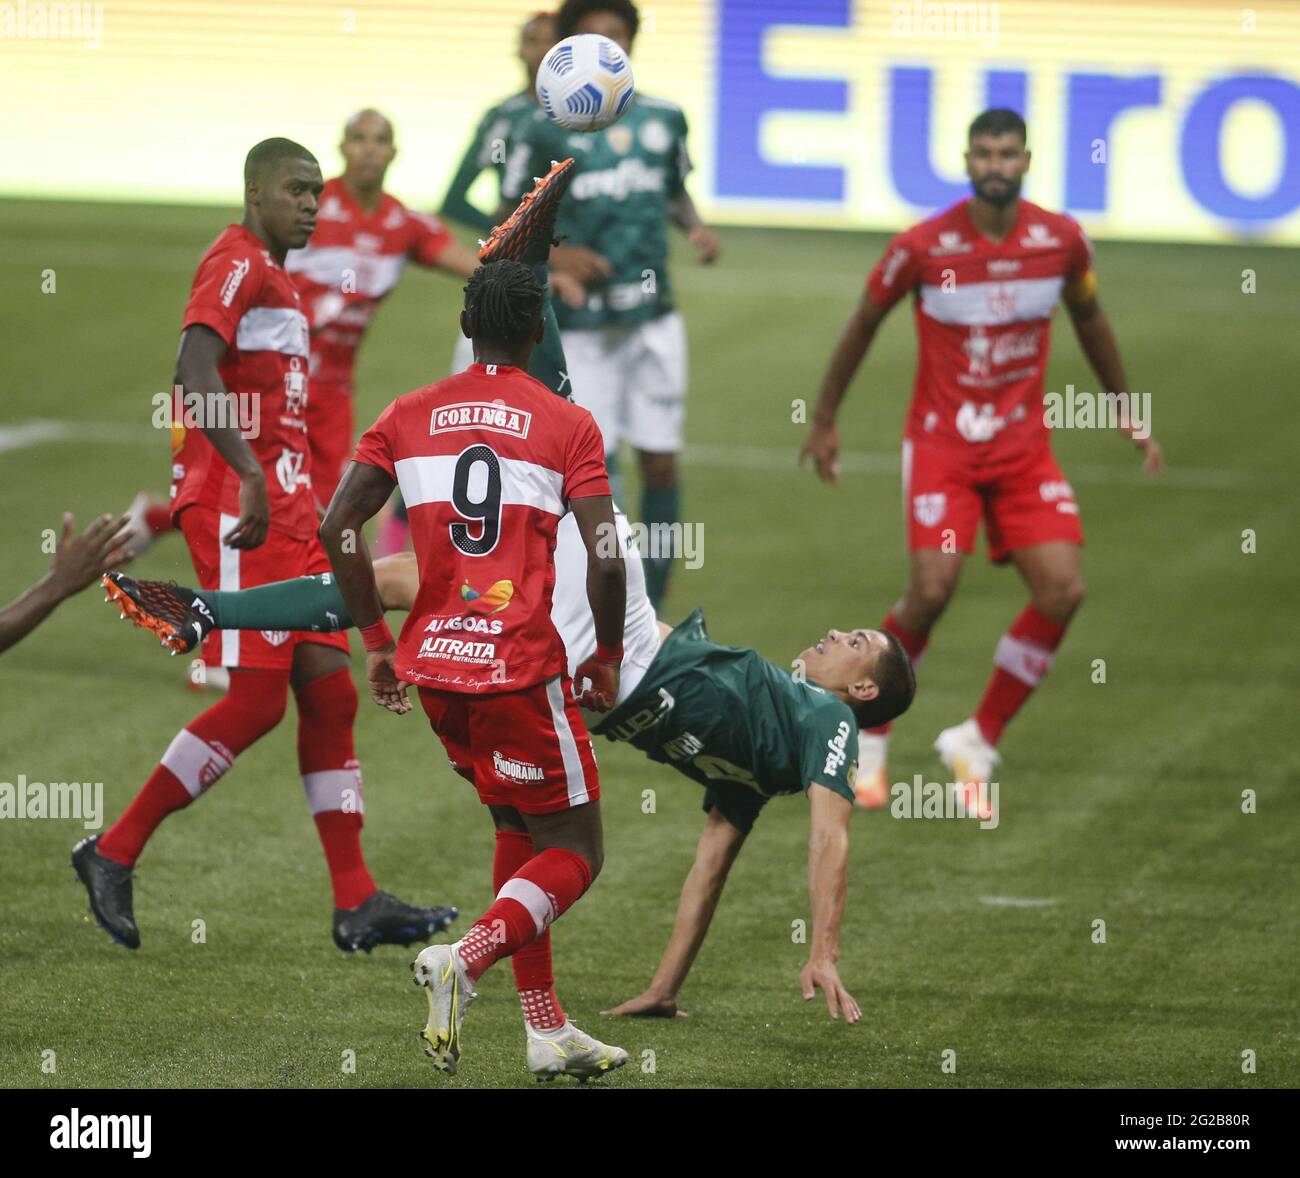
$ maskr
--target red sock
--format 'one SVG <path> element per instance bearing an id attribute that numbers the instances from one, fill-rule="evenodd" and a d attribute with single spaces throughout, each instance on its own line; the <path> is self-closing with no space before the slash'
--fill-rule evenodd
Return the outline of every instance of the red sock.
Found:
<path id="1" fill-rule="evenodd" d="M 896 636 L 911 659 L 915 669 L 919 663 L 928 644 L 929 637 L 928 633 L 919 635 L 905 629 L 897 622 L 892 610 L 881 623 L 881 628 Z M 873 735 L 888 735 L 893 723 L 887 723 L 867 730 Z"/>
<path id="2" fill-rule="evenodd" d="M 563 1025 L 566 1017 L 554 991 L 550 934 L 548 928 L 543 934 L 516 951 L 511 958 L 516 985 L 526 1022 L 537 1030 L 555 1029 Z M 494 893 L 499 893 L 509 879 L 536 855 L 531 837 L 527 832 L 497 830 L 494 860 Z"/>
<path id="3" fill-rule="evenodd" d="M 298 710 L 298 759 L 304 790 L 315 820 L 330 874 L 335 908 L 354 909 L 378 890 L 365 862 L 360 839 L 364 809 L 359 763 L 354 756 L 353 725 L 357 709 L 357 694 L 347 667 L 312 680 L 295 693 Z"/>
<path id="4" fill-rule="evenodd" d="M 1067 627 L 1048 618 L 1029 605 L 1017 617 L 998 645 L 994 660 L 995 668 L 974 716 L 986 740 L 996 745 L 1005 726 L 1020 708 L 1052 665 L 1055 652 Z"/>
<path id="5" fill-rule="evenodd" d="M 473 925 L 459 944 L 459 952 L 472 979 L 476 980 L 496 961 L 511 955 L 537 938 L 587 890 L 592 880 L 590 865 L 580 856 L 562 848 L 548 848 L 534 856 L 502 886 L 495 901 Z"/>
<path id="6" fill-rule="evenodd" d="M 149 778 L 118 821 L 98 840 L 100 853 L 126 866 L 133 866 L 153 832 L 169 814 L 188 805 L 229 770 L 236 756 L 276 726 L 284 714 L 288 682 L 288 671 L 236 670 L 231 674 L 231 685 L 225 696 L 178 733 Z"/>

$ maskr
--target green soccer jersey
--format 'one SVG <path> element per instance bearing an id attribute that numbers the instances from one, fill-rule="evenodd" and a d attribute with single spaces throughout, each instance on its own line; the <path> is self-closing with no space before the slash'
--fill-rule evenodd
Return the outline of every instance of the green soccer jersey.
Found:
<path id="1" fill-rule="evenodd" d="M 468 198 L 468 192 L 481 173 L 490 168 L 496 170 L 499 184 L 504 176 L 506 162 L 512 150 L 522 138 L 521 132 L 539 109 L 531 93 L 526 90 L 515 94 L 489 109 L 481 119 L 449 187 L 439 212 L 442 217 L 457 221 L 474 229 L 485 236 L 497 222 L 494 216 L 496 208 L 486 212 L 472 204 Z"/>
<path id="2" fill-rule="evenodd" d="M 771 663 L 752 649 L 723 646 L 710 641 L 702 612 L 697 608 L 664 642 L 634 693 L 592 729 L 612 740 L 628 741 L 655 761 L 667 764 L 706 787 L 706 810 L 716 803 L 731 823 L 746 832 L 761 806 L 773 796 L 801 793 L 815 782 L 852 801 L 857 747 L 857 722 L 848 706 L 829 691 Z"/>
<path id="3" fill-rule="evenodd" d="M 545 175 L 553 162 L 573 156 L 578 168 L 559 210 L 556 233 L 567 244 L 586 246 L 608 258 L 614 272 L 602 285 L 590 289 L 587 301 L 581 308 L 556 307 L 561 329 L 629 326 L 659 317 L 673 308 L 667 265 L 669 201 L 682 192 L 690 166 L 685 115 L 674 103 L 637 94 L 619 121 L 599 133 L 570 133 L 549 121 L 539 108 L 517 130 L 502 182 L 503 197 L 514 200 L 528 190 L 536 176 Z"/>

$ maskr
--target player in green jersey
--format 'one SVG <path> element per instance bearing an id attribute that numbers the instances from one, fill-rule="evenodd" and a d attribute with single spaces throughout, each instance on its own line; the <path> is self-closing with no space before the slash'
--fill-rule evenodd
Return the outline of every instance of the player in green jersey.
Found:
<path id="1" fill-rule="evenodd" d="M 552 271 L 576 278 L 584 288 L 576 298 L 561 289 L 557 313 L 575 399 L 595 415 L 610 459 L 625 438 L 637 454 L 644 485 L 640 514 L 652 541 L 646 568 L 649 597 L 656 606 L 664 593 L 671 564 L 671 544 L 659 539 L 679 535 L 680 497 L 677 458 L 682 446 L 687 378 L 686 336 L 681 317 L 676 310 L 667 266 L 669 221 L 686 231 L 702 262 L 715 261 L 719 251 L 718 235 L 702 223 L 684 183 L 690 168 L 685 117 L 679 106 L 639 90 L 618 122 L 598 133 L 571 133 L 549 121 L 539 108 L 515 128 L 502 183 L 503 198 L 514 201 L 554 160 L 575 157 L 579 168 L 560 213 L 557 231 L 563 242 L 551 254 Z M 591 32 L 607 36 L 630 53 L 639 25 L 639 13 L 630 0 L 566 0 L 556 16 L 558 38 Z"/>
<path id="2" fill-rule="evenodd" d="M 762 807 L 773 797 L 806 793 L 810 804 L 809 885 L 813 931 L 810 954 L 800 980 L 806 998 L 823 989 L 831 1016 L 857 1022 L 861 1010 L 837 975 L 838 942 L 847 888 L 848 823 L 853 809 L 857 730 L 888 722 L 908 709 L 916 688 L 910 661 L 896 638 L 884 630 L 829 631 L 795 658 L 792 671 L 770 663 L 751 649 L 722 646 L 710 641 L 699 609 L 675 630 L 655 621 L 645 596 L 638 554 L 621 530 L 628 585 L 625 645 L 618 705 L 592 731 L 630 744 L 703 785 L 706 821 L 693 866 L 683 886 L 672 936 L 653 980 L 643 994 L 606 1013 L 668 1017 L 677 1014 L 676 997 L 706 934 L 729 871 Z M 329 573 L 236 592 L 200 592 L 113 574 L 114 598 L 139 623 L 187 651 L 214 628 L 334 631 L 352 624 Z M 567 607 L 585 592 L 586 564 L 582 546 L 562 526 L 557 547 L 553 617 L 573 663 L 595 645 L 590 612 Z M 383 608 L 410 611 L 419 584 L 415 559 L 405 554 L 376 560 L 374 572 Z"/>

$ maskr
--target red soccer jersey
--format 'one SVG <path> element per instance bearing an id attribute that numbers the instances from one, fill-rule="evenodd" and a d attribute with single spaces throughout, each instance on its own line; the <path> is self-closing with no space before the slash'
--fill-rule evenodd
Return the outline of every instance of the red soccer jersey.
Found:
<path id="1" fill-rule="evenodd" d="M 1047 438 L 1043 413 L 1044 375 L 1049 346 L 1050 320 L 1065 283 L 1081 279 L 1091 268 L 1091 246 L 1074 219 L 1021 200 L 1016 224 L 1002 242 L 995 244 L 975 230 L 964 201 L 896 236 L 868 278 L 869 293 L 878 306 L 889 307 L 911 291 L 920 352 L 905 436 L 916 440 L 933 436 L 980 448 L 980 457 L 998 461 Z"/>
<path id="2" fill-rule="evenodd" d="M 356 353 L 378 305 L 398 281 L 407 259 L 430 267 L 454 238 L 437 218 L 408 210 L 394 197 L 385 193 L 373 214 L 363 212 L 339 177 L 326 182 L 321 196 L 316 228 L 306 247 L 290 252 L 285 262 L 301 294 L 311 327 L 311 375 L 314 381 L 351 385 Z"/>
<path id="3" fill-rule="evenodd" d="M 398 481 L 408 511 L 419 572 L 418 594 L 399 638 L 395 667 L 399 676 L 414 683 L 465 693 L 508 692 L 528 687 L 566 670 L 566 650 L 551 620 L 556 531 L 571 499 L 610 495 L 601 434 L 590 412 L 561 398 L 517 367 L 473 364 L 466 371 L 397 398 L 359 441 L 354 460 L 382 469 Z"/>
<path id="4" fill-rule="evenodd" d="M 201 260 L 184 313 L 183 328 L 201 324 L 217 332 L 230 347 L 218 368 L 226 391 L 236 399 L 223 407 L 199 406 L 207 418 L 199 420 L 188 406 L 183 417 L 174 414 L 172 452 L 172 516 L 194 503 L 238 516 L 239 479 L 195 424 L 238 424 L 264 471 L 271 511 L 270 527 L 299 540 L 315 535 L 318 521 L 310 481 L 307 437 L 304 413 L 307 397 L 308 327 L 291 277 L 271 259 L 262 240 L 243 226 L 231 225 L 219 236 Z"/>

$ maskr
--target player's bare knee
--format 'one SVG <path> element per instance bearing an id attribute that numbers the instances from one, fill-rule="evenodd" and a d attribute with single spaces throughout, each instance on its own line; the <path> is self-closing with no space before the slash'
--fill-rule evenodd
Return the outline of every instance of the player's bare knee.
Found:
<path id="1" fill-rule="evenodd" d="M 954 592 L 956 581 L 940 576 L 927 576 L 911 579 L 904 598 L 904 612 L 919 630 L 928 631 L 943 613 Z"/>
<path id="2" fill-rule="evenodd" d="M 1068 620 L 1082 604 L 1086 596 L 1086 586 L 1081 576 L 1075 576 L 1051 582 L 1039 588 L 1035 595 L 1034 606 L 1043 615 L 1055 621 L 1063 623 Z"/>

